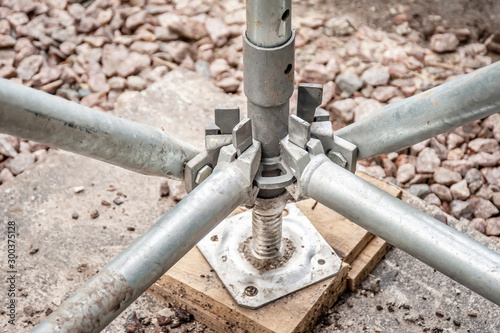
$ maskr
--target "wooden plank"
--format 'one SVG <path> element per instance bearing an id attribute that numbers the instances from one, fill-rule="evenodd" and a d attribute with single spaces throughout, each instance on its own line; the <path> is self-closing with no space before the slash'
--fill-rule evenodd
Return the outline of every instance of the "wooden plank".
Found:
<path id="1" fill-rule="evenodd" d="M 305 200 L 297 204 L 304 214 L 308 217 L 319 232 L 343 260 L 341 271 L 337 276 L 303 289 L 257 310 L 244 309 L 236 305 L 222 283 L 197 248 L 193 249 L 152 286 L 150 291 L 169 302 L 186 307 L 197 319 L 218 332 L 240 332 L 238 331 L 287 333 L 294 332 L 306 332 L 311 330 L 317 319 L 326 309 L 330 308 L 347 287 L 350 264 L 356 265 L 356 271 L 350 275 L 354 285 L 368 274 L 388 249 L 388 245 L 365 230 L 313 200 Z M 395 196 L 400 197 L 400 190 L 393 186 L 377 180 L 363 173 L 358 173 L 359 176 Z M 239 207 L 232 215 L 247 210 Z"/>
<path id="2" fill-rule="evenodd" d="M 183 305 L 195 318 L 218 332 L 234 332 L 240 330 L 251 332 L 274 332 L 279 333 L 302 332 L 308 331 L 322 313 L 331 306 L 346 289 L 347 275 L 350 268 L 348 264 L 343 264 L 340 272 L 337 276 L 306 288 L 276 301 L 262 308 L 255 310 L 242 308 L 235 304 L 233 300 L 200 252 L 195 248 L 190 252 L 149 289 L 152 293 L 175 305 Z"/>
<path id="3" fill-rule="evenodd" d="M 371 241 L 352 263 L 351 268 L 348 274 L 347 288 L 352 291 L 356 290 L 356 287 L 364 280 L 380 261 L 390 248 L 392 246 L 379 237 L 374 237 Z"/>

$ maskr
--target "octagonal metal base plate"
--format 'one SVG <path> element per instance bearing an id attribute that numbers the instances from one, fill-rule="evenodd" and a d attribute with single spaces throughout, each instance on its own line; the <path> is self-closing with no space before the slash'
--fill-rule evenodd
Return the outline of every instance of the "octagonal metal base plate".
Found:
<path id="1" fill-rule="evenodd" d="M 197 245 L 199 249 L 217 274 L 237 304 L 246 308 L 256 309 L 268 303 L 315 283 L 336 275 L 339 271 L 341 266 L 341 260 L 295 204 L 288 204 L 285 209 L 289 212 L 283 219 L 283 237 L 292 241 L 296 250 L 284 266 L 266 271 L 260 271 L 247 261 L 239 249 L 242 242 L 252 235 L 252 212 L 248 211 L 234 216 L 223 221 Z"/>

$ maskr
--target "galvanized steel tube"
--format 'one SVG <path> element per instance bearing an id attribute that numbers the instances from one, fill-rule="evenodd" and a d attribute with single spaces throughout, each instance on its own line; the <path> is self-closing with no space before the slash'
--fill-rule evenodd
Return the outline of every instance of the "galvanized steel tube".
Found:
<path id="1" fill-rule="evenodd" d="M 274 47 L 283 44 L 289 40 L 291 35 L 291 15 L 292 5 L 291 0 L 246 0 L 247 30 L 246 35 L 253 44 L 262 47 Z"/>
<path id="2" fill-rule="evenodd" d="M 252 119 L 252 129 L 255 140 L 261 142 L 263 158 L 274 158 L 280 155 L 279 141 L 286 136 L 288 132 L 289 103 L 288 101 L 276 107 L 265 107 L 255 104 L 248 100 L 247 105 L 248 116 Z"/>
<path id="3" fill-rule="evenodd" d="M 289 101 L 294 89 L 294 48 L 295 35 L 291 27 L 291 0 L 247 0 L 247 30 L 243 36 L 244 78 L 244 92 L 248 99 L 248 115 L 252 120 L 252 125 L 254 138 L 262 143 L 263 158 L 270 158 L 279 156 L 279 140 L 286 136 L 288 129 Z"/>
<path id="4" fill-rule="evenodd" d="M 234 165 L 230 165 L 222 170 L 217 170 L 143 235 L 68 299 L 54 312 L 37 326 L 32 332 L 98 332 L 104 328 L 180 259 L 211 230 L 246 198 L 245 183 L 241 171 Z"/>
<path id="5" fill-rule="evenodd" d="M 359 149 L 358 158 L 363 159 L 403 149 L 419 142 L 478 119 L 480 119 L 500 111 L 500 61 L 467 75 L 463 77 L 396 103 L 385 106 L 378 111 L 360 121 L 345 127 L 337 131 L 336 135 L 356 145 Z"/>
<path id="6" fill-rule="evenodd" d="M 289 100 L 294 90 L 294 32 L 285 44 L 272 48 L 258 47 L 245 37 L 243 42 L 244 72 L 244 91 L 248 101 L 247 105 L 248 115 L 252 120 L 252 126 L 254 138 L 262 143 L 263 158 L 279 156 L 279 140 L 286 136 L 288 131 Z"/>
<path id="7" fill-rule="evenodd" d="M 4 79 L 0 79 L 0 132 L 39 142 L 100 160 L 147 175 L 166 176 L 182 179 L 184 172 L 184 164 L 196 155 L 200 151 L 189 144 L 174 138 L 159 129 L 117 117 L 110 114 L 91 109 L 66 100 Z"/>
<path id="8" fill-rule="evenodd" d="M 300 184 L 305 194 L 321 203 L 404 251 L 495 303 L 500 305 L 500 254 L 489 249 L 452 228 L 434 219 L 365 181 L 328 160 L 327 156 L 321 155 L 313 158 L 304 171 Z"/>
<path id="9" fill-rule="evenodd" d="M 289 100 L 293 93 L 294 87 L 294 68 L 295 36 L 291 26 L 291 0 L 247 0 L 247 29 L 243 37 L 244 79 L 244 92 L 248 99 L 247 106 L 248 116 L 252 121 L 253 138 L 261 143 L 263 160 L 272 160 L 280 157 L 280 148 L 279 143 L 288 133 Z M 253 236 L 252 247 L 254 255 L 261 258 L 271 258 L 280 254 L 282 234 L 282 212 L 287 200 L 277 205 L 272 205 L 276 201 L 275 197 L 285 192 L 284 187 L 272 190 L 261 188 L 253 213 Z M 270 170 L 280 176 L 279 170 Z"/>

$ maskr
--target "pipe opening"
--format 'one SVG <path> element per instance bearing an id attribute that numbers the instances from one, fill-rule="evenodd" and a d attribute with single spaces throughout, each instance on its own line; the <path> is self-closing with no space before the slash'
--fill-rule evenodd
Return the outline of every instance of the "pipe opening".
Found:
<path id="1" fill-rule="evenodd" d="M 281 19 L 282 21 L 286 21 L 290 16 L 290 11 L 288 8 L 282 15 Z"/>

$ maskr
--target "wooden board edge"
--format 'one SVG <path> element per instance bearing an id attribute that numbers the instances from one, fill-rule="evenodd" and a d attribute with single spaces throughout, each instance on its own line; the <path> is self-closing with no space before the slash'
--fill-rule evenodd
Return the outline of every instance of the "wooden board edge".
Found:
<path id="1" fill-rule="evenodd" d="M 347 282 L 347 286 L 350 291 L 355 291 L 357 286 L 364 280 L 381 260 L 388 251 L 390 249 L 391 245 L 382 239 L 378 237 L 374 237 L 372 240 L 360 254 L 353 262 L 351 266 L 351 269 L 348 274 Z"/>
<path id="2" fill-rule="evenodd" d="M 374 235 L 368 232 L 366 232 L 366 233 L 363 237 L 356 245 L 349 254 L 342 258 L 342 261 L 350 265 L 353 263 L 366 248 L 373 239 Z"/>
<path id="3" fill-rule="evenodd" d="M 191 313 L 199 321 L 218 332 L 233 332 L 237 331 L 271 333 L 275 333 L 279 331 L 274 331 L 243 315 L 229 309 L 225 305 L 206 295 L 167 275 L 165 275 L 148 290 L 150 294 L 176 306 L 181 306 Z M 309 332 L 315 324 L 318 319 L 334 304 L 347 288 L 347 277 L 351 266 L 343 262 L 339 273 L 331 282 L 315 303 L 305 315 L 292 332 L 296 333 Z M 224 312 L 231 316 L 231 318 L 223 318 Z M 218 309 L 223 306 L 225 310 Z M 168 284 L 169 288 L 164 287 Z"/>
<path id="4" fill-rule="evenodd" d="M 311 332 L 318 319 L 328 310 L 329 310 L 342 294 L 343 294 L 347 287 L 347 279 L 348 273 L 351 269 L 350 265 L 343 262 L 339 273 L 328 287 L 318 299 L 314 306 L 311 308 L 292 332 L 297 333 Z"/>
<path id="5" fill-rule="evenodd" d="M 149 293 L 175 306 L 184 308 L 193 315 L 196 320 L 204 324 L 217 332 L 229 333 L 242 331 L 247 332 L 252 332 L 275 333 L 257 322 L 237 312 L 232 310 L 215 299 L 192 288 L 188 285 L 166 274 L 148 289 Z M 223 318 L 228 312 L 232 317 L 230 318 Z M 164 287 L 169 285 L 169 288 Z"/>

